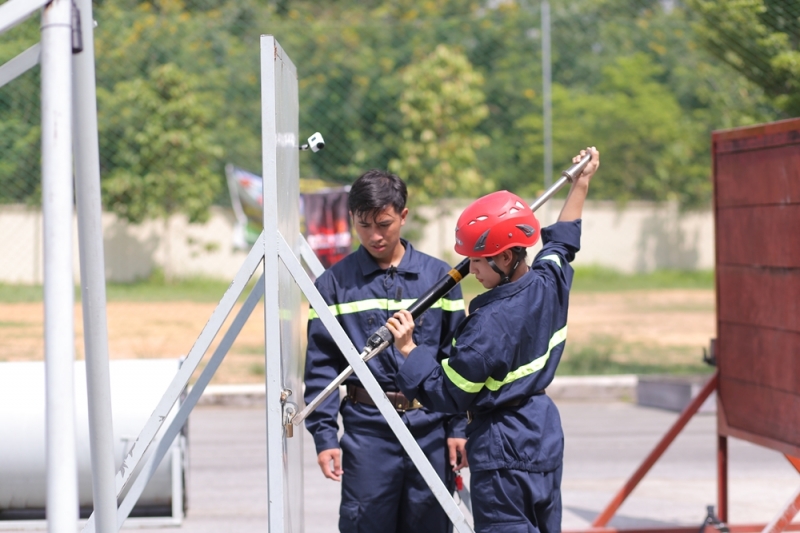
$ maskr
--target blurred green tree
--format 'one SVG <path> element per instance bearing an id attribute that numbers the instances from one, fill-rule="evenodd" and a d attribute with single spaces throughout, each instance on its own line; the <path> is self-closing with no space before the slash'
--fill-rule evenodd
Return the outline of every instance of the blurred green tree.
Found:
<path id="1" fill-rule="evenodd" d="M 185 213 L 191 221 L 206 221 L 209 209 L 220 185 L 211 162 L 220 157 L 221 151 L 208 128 L 212 115 L 211 110 L 220 106 L 209 93 L 194 92 L 195 78 L 170 62 L 153 69 L 148 78 L 119 82 L 112 91 L 98 89 L 98 100 L 105 110 L 99 125 L 101 137 L 115 139 L 113 162 L 103 179 L 104 202 L 107 208 L 134 224 L 149 218 L 165 218 L 176 213 Z"/>
<path id="2" fill-rule="evenodd" d="M 702 17 L 702 21 L 696 24 L 696 29 L 701 38 L 701 42 L 717 57 L 735 69 L 762 89 L 787 116 L 800 116 L 800 4 L 795 0 L 742 0 L 723 2 L 708 0 L 687 0 L 687 5 L 696 10 Z"/>
<path id="3" fill-rule="evenodd" d="M 439 198 L 459 196 L 466 190 L 475 195 L 492 190 L 493 184 L 480 175 L 477 165 L 477 150 L 489 144 L 489 138 L 474 130 L 489 113 L 482 90 L 483 76 L 477 73 L 465 55 L 441 43 L 430 54 L 405 68 L 401 76 L 402 88 L 398 104 L 402 116 L 399 134 L 395 143 L 398 156 L 389 162 L 389 169 L 405 178 L 415 201 L 427 203 Z"/>
<path id="4" fill-rule="evenodd" d="M 0 204 L 9 203 L 38 203 L 41 189 L 40 150 L 41 141 L 40 88 L 40 76 L 38 68 L 34 68 L 0 88 Z M 5 33 L 0 41 L 0 65 L 10 60 L 34 44 L 39 38 L 39 29 L 40 21 L 34 17 Z"/>
<path id="5" fill-rule="evenodd" d="M 214 110 L 221 107 L 212 94 L 194 91 L 197 80 L 174 64 L 169 63 L 152 69 L 148 78 L 119 82 L 111 91 L 98 88 L 98 102 L 106 110 L 99 118 L 100 138 L 114 139 L 113 164 L 109 166 L 102 180 L 103 202 L 106 208 L 133 223 L 139 223 L 149 218 L 163 219 L 167 240 L 165 275 L 168 280 L 172 278 L 171 255 L 169 247 L 170 218 L 173 214 L 184 213 L 192 223 L 208 220 L 210 207 L 221 185 L 214 163 L 222 154 L 222 148 L 214 143 L 213 130 L 209 128 Z"/>

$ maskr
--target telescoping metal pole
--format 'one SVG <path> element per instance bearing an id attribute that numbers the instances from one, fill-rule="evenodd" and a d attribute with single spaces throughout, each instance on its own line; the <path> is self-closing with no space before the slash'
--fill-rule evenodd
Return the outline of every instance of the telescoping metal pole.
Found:
<path id="1" fill-rule="evenodd" d="M 465 277 L 469 274 L 469 260 L 465 258 L 457 266 L 453 268 L 426 293 L 418 299 L 407 309 L 415 320 L 417 318 L 447 293 Z M 591 154 L 587 153 L 581 160 L 562 172 L 560 179 L 543 193 L 531 206 L 531 210 L 535 212 L 539 208 L 560 190 L 566 183 L 571 182 L 579 176 L 591 159 Z M 315 398 L 301 411 L 291 418 L 292 424 L 298 425 L 325 400 L 353 373 L 352 367 L 348 366 Z M 389 329 L 382 325 L 368 340 L 366 345 L 359 356 L 366 362 L 384 350 L 395 341 Z"/>

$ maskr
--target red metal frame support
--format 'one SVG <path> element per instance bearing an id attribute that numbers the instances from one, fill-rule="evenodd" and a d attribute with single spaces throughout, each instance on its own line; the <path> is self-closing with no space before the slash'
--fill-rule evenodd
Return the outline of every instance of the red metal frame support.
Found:
<path id="1" fill-rule="evenodd" d="M 780 514 L 763 529 L 761 533 L 780 533 L 786 530 L 790 525 L 793 519 L 800 511 L 800 490 L 799 488 L 786 504 Z M 800 459 L 788 455 L 784 455 L 793 466 L 800 474 Z"/>
<path id="2" fill-rule="evenodd" d="M 788 455 L 785 455 L 785 456 L 789 462 L 793 465 L 796 470 L 800 473 L 800 458 L 793 457 Z"/>
<path id="3" fill-rule="evenodd" d="M 786 504 L 780 514 L 763 529 L 762 533 L 783 533 L 791 523 L 793 519 L 800 511 L 800 490 L 799 488 Z"/>
<path id="4" fill-rule="evenodd" d="M 674 424 L 622 488 L 599 516 L 595 520 L 592 525 L 593 528 L 600 528 L 606 526 L 621 505 L 677 436 L 711 393 L 716 390 L 718 381 L 718 372 L 715 372 L 698 394 L 685 409 Z"/>

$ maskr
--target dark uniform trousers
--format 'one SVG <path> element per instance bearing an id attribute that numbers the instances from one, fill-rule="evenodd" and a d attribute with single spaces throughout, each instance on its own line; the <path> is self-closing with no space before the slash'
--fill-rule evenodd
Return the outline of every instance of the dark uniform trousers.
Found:
<path id="1" fill-rule="evenodd" d="M 346 431 L 341 440 L 343 474 L 339 529 L 343 533 L 439 533 L 452 531 L 452 524 L 414 465 L 394 435 L 388 436 L 360 432 L 356 429 Z M 442 443 L 446 438 L 444 424 L 440 424 L 420 434 L 414 434 L 415 438 L 436 472 L 451 492 L 454 488 L 454 475 L 449 465 L 448 450 L 442 448 Z"/>
<path id="2" fill-rule="evenodd" d="M 475 527 L 476 533 L 557 533 L 561 532 L 562 510 L 560 487 L 563 467 L 558 467 L 555 471 L 543 473 L 509 469 L 490 470 L 470 472 L 471 492 L 477 496 L 472 498 Z"/>

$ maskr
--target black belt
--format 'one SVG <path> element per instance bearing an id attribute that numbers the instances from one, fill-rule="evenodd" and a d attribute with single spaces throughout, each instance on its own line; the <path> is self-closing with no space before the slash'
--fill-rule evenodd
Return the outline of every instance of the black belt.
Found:
<path id="1" fill-rule="evenodd" d="M 384 393 L 397 411 L 401 413 L 410 410 L 417 409 L 423 407 L 421 403 L 417 400 L 409 401 L 402 392 L 384 391 Z M 355 403 L 361 403 L 367 405 L 375 406 L 376 405 L 366 389 L 353 385 L 347 385 L 347 397 Z"/>

